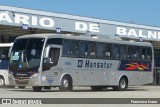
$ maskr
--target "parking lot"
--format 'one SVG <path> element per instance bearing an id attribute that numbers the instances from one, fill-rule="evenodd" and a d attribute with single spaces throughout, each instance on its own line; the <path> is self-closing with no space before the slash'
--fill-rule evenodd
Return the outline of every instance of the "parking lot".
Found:
<path id="1" fill-rule="evenodd" d="M 26 87 L 25 89 L 13 88 L 0 88 L 0 97 L 3 98 L 160 98 L 160 86 L 131 86 L 125 91 L 114 91 L 110 88 L 106 90 L 102 91 L 96 91 L 98 92 L 90 91 L 92 90 L 88 87 L 74 87 L 74 88 L 73 92 L 61 92 L 57 89 L 59 88 L 53 88 L 50 90 L 44 90 L 41 92 L 33 92 L 32 88 L 30 87 Z M 63 105 L 58 104 L 58 106 L 64 107 L 63 106 Z M 67 107 L 71 106 L 74 107 L 72 106 L 74 105 L 68 105 L 67 103 Z M 80 105 L 76 105 L 76 106 L 81 107 L 82 105 L 82 104 Z M 98 104 L 97 104 L 93 106 L 98 106 Z M 153 104 L 157 106 L 159 105 L 157 104 Z M 131 104 L 128 106 L 132 106 Z M 135 104 L 132 105 L 135 106 Z M 116 103 L 115 106 L 117 105 Z M 88 106 L 90 105 L 85 105 Z M 151 105 L 150 103 L 149 105 Z M 104 104 L 103 106 L 105 106 Z"/>

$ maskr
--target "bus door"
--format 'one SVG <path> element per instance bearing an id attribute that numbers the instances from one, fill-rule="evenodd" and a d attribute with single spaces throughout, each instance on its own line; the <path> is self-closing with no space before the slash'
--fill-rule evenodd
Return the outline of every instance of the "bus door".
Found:
<path id="1" fill-rule="evenodd" d="M 60 46 L 48 45 L 50 46 L 47 46 L 44 53 L 43 66 L 43 71 L 50 70 L 52 68 L 57 66 L 59 60 L 60 52 L 61 49 Z"/>
<path id="2" fill-rule="evenodd" d="M 51 46 L 47 46 L 44 53 L 43 64 L 43 69 L 42 67 L 43 71 L 43 75 L 42 76 L 46 77 L 47 81 L 42 82 L 43 85 L 50 86 L 48 85 L 53 85 L 54 81 L 53 83 L 54 79 L 54 76 L 58 75 L 57 67 L 59 60 L 60 53 L 61 49 L 61 46 L 49 45 Z"/>

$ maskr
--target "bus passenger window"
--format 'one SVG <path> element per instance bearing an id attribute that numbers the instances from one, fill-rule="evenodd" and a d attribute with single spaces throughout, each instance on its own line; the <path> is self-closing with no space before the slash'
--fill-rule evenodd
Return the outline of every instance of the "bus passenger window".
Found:
<path id="1" fill-rule="evenodd" d="M 83 57 L 87 57 L 88 55 L 88 50 L 89 52 L 88 47 L 88 43 L 86 42 L 81 42 L 80 47 L 80 56 Z"/>
<path id="2" fill-rule="evenodd" d="M 131 59 L 132 59 L 132 47 L 129 46 L 128 49 L 128 58 Z"/>
<path id="3" fill-rule="evenodd" d="M 151 54 L 152 56 L 151 52 L 152 52 L 150 48 L 142 48 L 142 57 L 140 57 L 144 60 L 151 60 Z"/>
<path id="4" fill-rule="evenodd" d="M 64 40 L 63 47 L 63 55 L 68 56 L 72 55 L 71 54 L 70 47 L 71 41 L 67 40 Z"/>
<path id="5" fill-rule="evenodd" d="M 134 53 L 134 57 L 135 59 L 139 59 L 140 55 L 140 48 L 139 47 L 135 47 Z"/>
<path id="6" fill-rule="evenodd" d="M 77 57 L 78 55 L 78 41 L 70 40 L 64 40 L 63 47 L 63 55 L 66 56 L 73 57 Z"/>
<path id="7" fill-rule="evenodd" d="M 146 49 L 144 48 L 142 48 L 141 56 L 142 60 L 145 60 L 146 58 L 145 59 L 146 55 Z"/>
<path id="8" fill-rule="evenodd" d="M 113 45 L 113 58 L 118 59 L 119 57 L 119 47 L 117 45 Z"/>
<path id="9" fill-rule="evenodd" d="M 111 56 L 111 44 L 106 44 L 105 47 L 105 51 L 104 55 L 106 58 L 110 58 Z"/>
<path id="10" fill-rule="evenodd" d="M 71 54 L 73 57 L 77 57 L 79 55 L 78 50 L 78 41 L 73 41 L 70 46 L 70 50 Z"/>
<path id="11" fill-rule="evenodd" d="M 127 57 L 127 51 L 126 53 L 127 47 L 125 46 L 120 46 L 120 58 L 122 59 L 126 59 Z"/>
<path id="12" fill-rule="evenodd" d="M 96 45 L 92 43 L 92 44 L 89 45 L 90 49 L 90 56 L 95 56 L 96 54 Z"/>
<path id="13" fill-rule="evenodd" d="M 147 48 L 147 60 L 151 60 L 151 54 L 152 56 L 151 52 L 152 52 L 151 48 Z"/>
<path id="14" fill-rule="evenodd" d="M 129 46 L 128 49 L 128 58 L 131 59 L 140 59 L 140 47 L 133 46 Z"/>
<path id="15" fill-rule="evenodd" d="M 103 44 L 98 44 L 97 47 L 97 56 L 98 58 L 102 58 L 105 57 L 104 46 Z"/>

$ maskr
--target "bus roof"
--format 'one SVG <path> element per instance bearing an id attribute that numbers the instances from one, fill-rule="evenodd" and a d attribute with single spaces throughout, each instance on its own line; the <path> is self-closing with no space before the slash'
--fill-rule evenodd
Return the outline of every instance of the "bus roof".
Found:
<path id="1" fill-rule="evenodd" d="M 83 40 L 92 41 L 108 43 L 113 43 L 117 44 L 115 43 L 122 44 L 128 44 L 132 45 L 145 46 L 152 46 L 152 44 L 148 42 L 135 42 L 120 40 L 118 40 L 114 38 L 110 38 L 106 39 L 102 38 L 95 38 L 83 36 L 78 36 L 63 34 L 46 33 L 42 33 L 44 34 L 31 34 L 18 37 L 17 39 L 26 38 L 61 38 L 68 39 Z"/>
<path id="2" fill-rule="evenodd" d="M 13 43 L 0 43 L 0 47 L 12 47 L 13 45 Z"/>

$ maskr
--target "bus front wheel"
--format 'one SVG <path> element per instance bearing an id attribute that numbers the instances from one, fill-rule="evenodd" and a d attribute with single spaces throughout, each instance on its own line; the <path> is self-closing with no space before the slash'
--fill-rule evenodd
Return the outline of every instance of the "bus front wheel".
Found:
<path id="1" fill-rule="evenodd" d="M 61 83 L 59 89 L 61 91 L 72 91 L 73 90 L 72 81 L 71 77 L 69 76 L 65 76 L 61 79 Z"/>
<path id="2" fill-rule="evenodd" d="M 5 85 L 5 81 L 3 77 L 0 77 L 0 87 L 4 87 Z"/>
<path id="3" fill-rule="evenodd" d="M 35 92 L 39 92 L 42 91 L 42 86 L 34 86 L 32 87 Z"/>
<path id="4" fill-rule="evenodd" d="M 127 89 L 128 87 L 128 83 L 127 78 L 123 77 L 122 77 L 119 82 L 119 85 L 118 86 L 114 86 L 113 89 L 115 91 L 123 91 Z"/>

